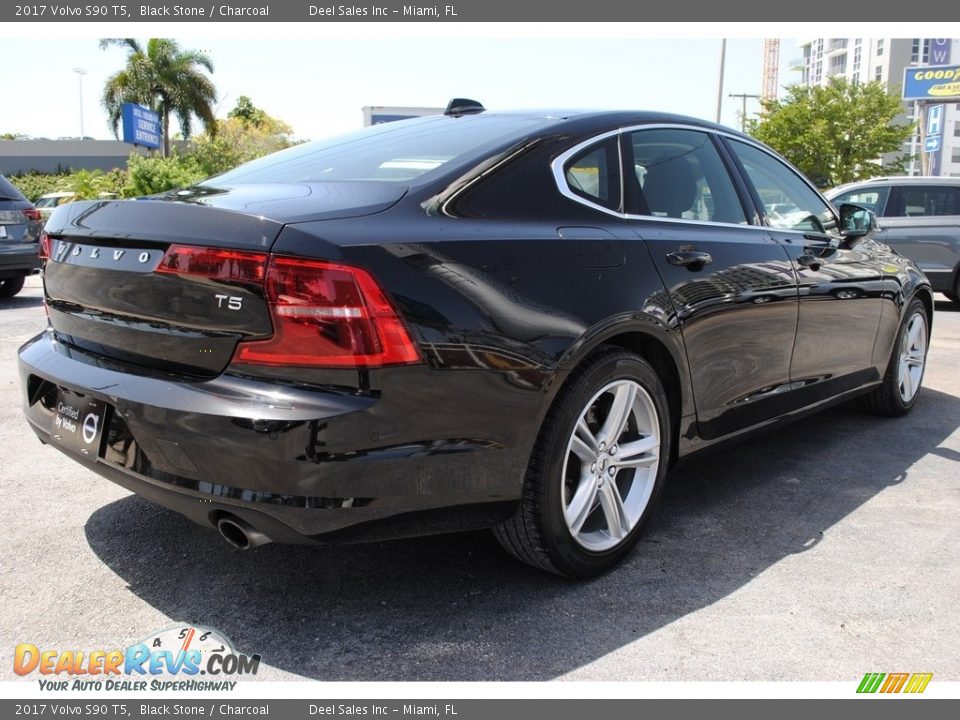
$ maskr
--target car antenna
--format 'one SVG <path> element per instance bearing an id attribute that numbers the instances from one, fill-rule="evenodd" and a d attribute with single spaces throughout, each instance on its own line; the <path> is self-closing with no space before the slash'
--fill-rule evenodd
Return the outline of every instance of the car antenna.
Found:
<path id="1" fill-rule="evenodd" d="M 471 99 L 463 98 L 453 98 L 448 104 L 443 115 L 451 116 L 455 116 L 480 113 L 486 110 L 480 102 Z"/>

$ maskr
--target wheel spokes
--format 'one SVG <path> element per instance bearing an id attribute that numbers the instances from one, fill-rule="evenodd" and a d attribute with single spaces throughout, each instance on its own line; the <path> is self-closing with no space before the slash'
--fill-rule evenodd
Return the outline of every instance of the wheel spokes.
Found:
<path id="1" fill-rule="evenodd" d="M 654 435 L 650 435 L 640 439 L 620 445 L 612 461 L 618 469 L 649 467 L 659 460 L 659 439 Z"/>
<path id="2" fill-rule="evenodd" d="M 612 478 L 603 482 L 600 486 L 597 494 L 606 523 L 609 536 L 613 539 L 619 540 L 626 536 L 631 528 L 632 524 L 626 513 L 618 487 Z"/>
<path id="3" fill-rule="evenodd" d="M 661 450 L 658 413 L 655 403 L 642 385 L 633 379 L 612 380 L 597 391 L 583 409 L 569 436 L 563 468 L 562 513 L 567 529 L 576 543 L 591 551 L 606 551 L 619 545 L 630 537 L 642 517 L 652 494 L 658 470 Z"/>
<path id="4" fill-rule="evenodd" d="M 626 428 L 636 400 L 636 385 L 631 382 L 625 382 L 618 385 L 614 391 L 614 398 L 607 416 L 599 435 L 600 441 L 609 445 L 615 442 L 622 435 Z"/>
<path id="5" fill-rule="evenodd" d="M 582 477 L 579 485 L 565 512 L 567 524 L 572 533 L 577 534 L 581 531 L 583 525 L 596 506 L 597 496 L 597 483 L 591 473 Z"/>

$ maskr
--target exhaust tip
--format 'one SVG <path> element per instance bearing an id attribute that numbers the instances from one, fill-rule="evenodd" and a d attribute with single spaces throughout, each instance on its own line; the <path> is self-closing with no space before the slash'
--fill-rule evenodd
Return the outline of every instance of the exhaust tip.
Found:
<path id="1" fill-rule="evenodd" d="M 231 516 L 226 516 L 219 519 L 216 526 L 225 541 L 238 550 L 244 550 L 272 542 L 270 538 L 241 519 Z"/>
<path id="2" fill-rule="evenodd" d="M 240 550 L 245 550 L 251 548 L 251 543 L 244 529 L 236 522 L 228 518 L 221 518 L 217 524 L 217 528 L 224 540 L 232 546 Z"/>

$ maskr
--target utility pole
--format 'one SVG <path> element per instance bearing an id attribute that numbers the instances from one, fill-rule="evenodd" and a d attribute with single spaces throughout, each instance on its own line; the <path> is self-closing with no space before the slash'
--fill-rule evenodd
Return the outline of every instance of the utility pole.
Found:
<path id="1" fill-rule="evenodd" d="M 741 93 L 739 94 L 729 94 L 729 97 L 734 98 L 741 98 L 742 102 L 742 108 L 740 116 L 741 118 L 741 132 L 745 132 L 746 114 L 746 102 L 748 98 L 756 99 L 760 100 L 761 95 Z"/>
<path id="2" fill-rule="evenodd" d="M 726 40 L 724 37 L 721 42 L 721 49 L 719 71 L 719 75 L 717 95 L 716 122 L 719 123 L 721 118 L 722 101 L 724 78 L 725 53 L 726 49 Z"/>

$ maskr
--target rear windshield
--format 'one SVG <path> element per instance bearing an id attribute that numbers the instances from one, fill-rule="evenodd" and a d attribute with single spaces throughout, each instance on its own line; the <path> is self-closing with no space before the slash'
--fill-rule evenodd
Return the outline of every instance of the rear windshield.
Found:
<path id="1" fill-rule="evenodd" d="M 26 199 L 21 192 L 14 186 L 2 175 L 0 175 L 0 199 L 25 201 Z"/>
<path id="2" fill-rule="evenodd" d="M 372 126 L 357 132 L 330 139 L 303 144 L 248 163 L 202 183 L 203 185 L 224 186 L 236 184 L 341 181 L 378 181 L 407 182 L 437 172 L 446 164 L 474 155 L 480 157 L 485 149 L 504 144 L 555 121 L 544 117 L 483 115 L 458 117 L 433 116 Z"/>

